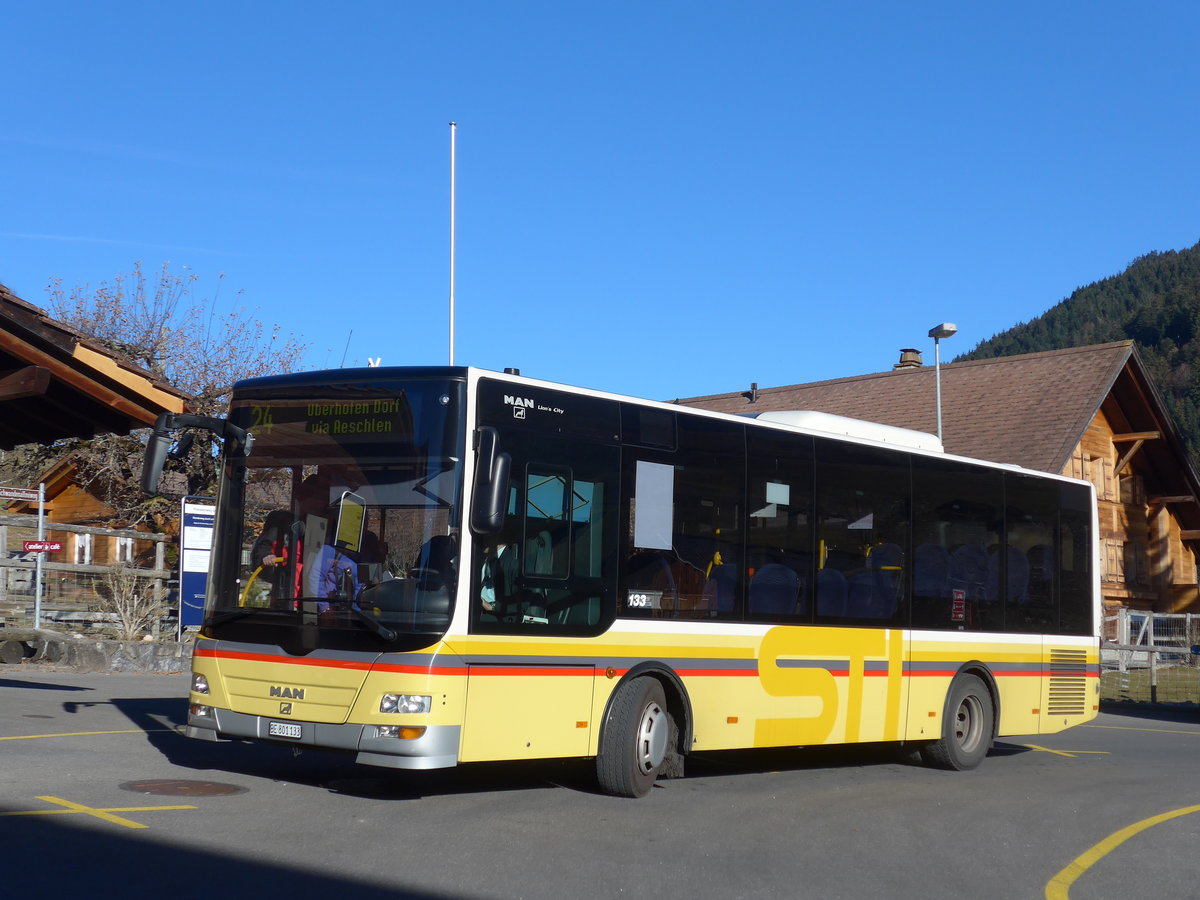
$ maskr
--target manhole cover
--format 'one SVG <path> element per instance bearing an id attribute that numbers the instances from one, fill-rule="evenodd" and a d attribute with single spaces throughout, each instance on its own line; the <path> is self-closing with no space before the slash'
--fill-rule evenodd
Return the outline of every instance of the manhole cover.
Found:
<path id="1" fill-rule="evenodd" d="M 246 792 L 247 788 L 225 783 L 189 780 L 143 780 L 122 783 L 118 786 L 122 789 L 140 793 L 169 796 L 212 796 L 231 795 Z"/>

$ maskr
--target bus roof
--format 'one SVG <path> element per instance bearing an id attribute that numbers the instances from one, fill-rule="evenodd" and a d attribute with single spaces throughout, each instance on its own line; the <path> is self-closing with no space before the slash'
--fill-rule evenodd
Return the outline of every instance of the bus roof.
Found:
<path id="1" fill-rule="evenodd" d="M 759 421 L 783 424 L 809 431 L 816 431 L 838 436 L 847 436 L 934 452 L 944 452 L 942 441 L 936 436 L 925 432 L 878 423 L 812 410 L 772 411 L 746 415 Z"/>

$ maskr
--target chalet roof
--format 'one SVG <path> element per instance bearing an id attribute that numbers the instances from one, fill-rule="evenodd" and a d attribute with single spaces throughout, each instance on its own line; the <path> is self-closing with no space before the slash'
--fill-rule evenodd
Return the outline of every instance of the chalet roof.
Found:
<path id="1" fill-rule="evenodd" d="M 132 429 L 152 425 L 160 412 L 182 412 L 188 395 L 156 379 L 130 361 L 121 358 L 12 293 L 7 287 L 0 283 L 0 450 L 26 443 L 47 443 L 67 437 L 89 438 L 102 433 L 126 434 Z"/>
<path id="2" fill-rule="evenodd" d="M 1120 451 L 1142 477 L 1149 499 L 1172 503 L 1183 528 L 1200 536 L 1200 480 L 1181 436 L 1132 340 L 1104 344 L 941 365 L 943 441 L 946 452 L 1055 473 L 1062 472 L 1096 414 L 1102 411 Z M 922 366 L 840 379 L 677 400 L 680 404 L 729 413 L 752 413 L 783 410 L 815 410 L 936 434 L 935 367 Z"/>
<path id="3" fill-rule="evenodd" d="M 943 440 L 947 452 L 1053 472 L 1060 471 L 1122 371 L 1136 357 L 1132 342 L 1124 341 L 1101 345 L 941 365 Z M 810 409 L 936 434 L 935 369 L 930 365 L 846 378 L 757 390 L 755 400 L 749 391 L 678 400 L 681 404 L 730 413 Z"/>

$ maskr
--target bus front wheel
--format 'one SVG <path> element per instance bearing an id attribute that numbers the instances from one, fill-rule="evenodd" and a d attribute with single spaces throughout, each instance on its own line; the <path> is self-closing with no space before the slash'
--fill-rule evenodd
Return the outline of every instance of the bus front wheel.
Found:
<path id="1" fill-rule="evenodd" d="M 961 674 L 952 682 L 945 706 L 941 738 L 921 749 L 921 754 L 926 763 L 936 767 L 961 771 L 975 768 L 982 762 L 991 746 L 994 738 L 994 708 L 991 694 L 982 680 L 975 675 Z"/>
<path id="2" fill-rule="evenodd" d="M 616 796 L 641 797 L 650 791 L 670 750 L 671 723 L 662 684 L 654 677 L 642 676 L 622 685 L 612 700 L 603 727 L 596 763 L 597 779 L 603 792 Z"/>

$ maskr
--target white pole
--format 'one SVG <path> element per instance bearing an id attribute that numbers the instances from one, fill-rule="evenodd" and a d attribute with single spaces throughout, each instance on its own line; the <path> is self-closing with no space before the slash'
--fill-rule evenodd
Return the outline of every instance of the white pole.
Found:
<path id="1" fill-rule="evenodd" d="M 450 267 L 449 290 L 449 365 L 454 366 L 455 344 L 455 211 L 456 129 L 456 122 L 450 122 Z"/>
<path id="2" fill-rule="evenodd" d="M 46 553 L 42 551 L 37 553 L 36 560 L 35 589 L 34 629 L 40 629 L 41 608 L 42 604 L 43 560 Z M 38 492 L 38 508 L 37 539 L 40 543 L 45 541 L 45 483 L 39 483 Z"/>
<path id="3" fill-rule="evenodd" d="M 936 413 L 937 435 L 940 441 L 942 438 L 942 419 L 941 396 L 940 373 L 940 346 L 939 339 L 935 336 L 935 371 Z"/>

